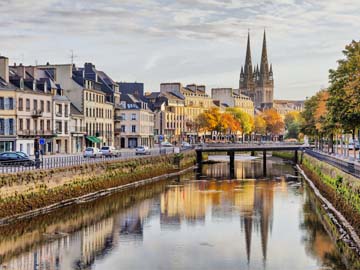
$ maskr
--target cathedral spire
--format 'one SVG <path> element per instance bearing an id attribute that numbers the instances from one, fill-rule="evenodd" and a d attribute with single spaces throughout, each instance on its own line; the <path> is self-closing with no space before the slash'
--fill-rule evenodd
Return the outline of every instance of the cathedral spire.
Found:
<path id="1" fill-rule="evenodd" d="M 245 74 L 252 74 L 252 63 L 251 56 L 250 39 L 250 32 L 248 32 L 247 45 L 246 55 L 245 64 L 244 68 Z"/>
<path id="2" fill-rule="evenodd" d="M 266 37 L 266 32 L 264 29 L 263 41 L 262 52 L 260 68 L 260 73 L 263 75 L 267 75 L 269 72 L 269 68 L 267 54 Z"/>

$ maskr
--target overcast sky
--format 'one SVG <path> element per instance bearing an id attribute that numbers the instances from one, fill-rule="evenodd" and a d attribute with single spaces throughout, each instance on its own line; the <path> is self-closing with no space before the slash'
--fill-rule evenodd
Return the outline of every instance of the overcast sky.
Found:
<path id="1" fill-rule="evenodd" d="M 246 34 L 250 28 L 253 65 L 260 62 L 260 57 L 263 29 L 266 27 L 269 62 L 273 64 L 275 87 L 275 98 L 292 99 L 304 99 L 327 85 L 328 69 L 336 67 L 336 60 L 342 57 L 341 51 L 352 39 L 359 40 L 360 24 L 360 0 L 354 0 L 201 0 L 181 0 L 177 1 L 161 0 L 30 0 L 0 0 L 0 54 L 10 57 L 10 63 L 38 64 L 51 63 L 69 63 L 72 49 L 76 56 L 74 60 L 77 65 L 81 65 L 85 62 L 93 62 L 97 68 L 106 71 L 114 80 L 144 82 L 146 90 L 159 91 L 159 83 L 178 81 L 184 84 L 192 83 L 205 84 L 209 92 L 212 87 L 238 87 L 239 71 L 245 60 Z"/>

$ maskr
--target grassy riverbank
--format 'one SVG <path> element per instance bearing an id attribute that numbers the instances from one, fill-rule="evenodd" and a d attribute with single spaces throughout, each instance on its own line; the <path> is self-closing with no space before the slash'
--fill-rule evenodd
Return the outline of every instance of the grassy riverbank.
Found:
<path id="1" fill-rule="evenodd" d="M 146 157 L 95 163 L 91 164 L 87 163 L 77 166 L 44 170 L 25 172 L 0 176 L 0 218 L 11 216 L 27 212 L 91 193 L 136 182 L 140 180 L 152 178 L 158 176 L 169 174 L 195 165 L 195 153 L 191 151 L 178 155 L 174 154 L 168 155 Z"/>

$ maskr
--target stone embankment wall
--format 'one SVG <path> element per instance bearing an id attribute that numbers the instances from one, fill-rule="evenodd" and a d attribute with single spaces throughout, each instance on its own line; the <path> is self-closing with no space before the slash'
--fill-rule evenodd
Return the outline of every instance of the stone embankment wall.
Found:
<path id="1" fill-rule="evenodd" d="M 87 163 L 77 166 L 58 168 L 46 170 L 37 170 L 24 172 L 13 174 L 4 174 L 0 175 L 0 218 L 3 223 L 4 217 L 15 216 L 51 205 L 56 204 L 56 208 L 61 206 L 61 201 L 66 205 L 72 203 L 71 199 L 80 197 L 84 195 L 134 183 L 141 180 L 169 174 L 194 166 L 196 162 L 196 156 L 194 150 L 180 154 L 175 154 L 159 156 L 153 156 L 95 163 Z"/>
<path id="2" fill-rule="evenodd" d="M 344 172 L 339 169 L 306 154 L 304 154 L 301 167 L 306 174 L 320 191 L 324 197 L 328 199 L 338 211 L 342 213 L 353 227 L 359 236 L 360 234 L 360 179 Z"/>

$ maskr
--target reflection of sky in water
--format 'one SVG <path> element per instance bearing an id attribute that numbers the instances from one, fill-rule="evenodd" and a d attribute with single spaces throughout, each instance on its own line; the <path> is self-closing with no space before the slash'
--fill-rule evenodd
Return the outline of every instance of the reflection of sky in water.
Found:
<path id="1" fill-rule="evenodd" d="M 296 179 L 286 181 L 284 177 L 275 177 L 295 173 L 289 165 L 280 164 L 272 160 L 268 167 L 274 177 L 264 180 L 254 180 L 261 171 L 261 161 L 237 162 L 236 171 L 243 178 L 252 178 L 245 181 L 185 181 L 178 185 L 174 183 L 168 185 L 163 192 L 152 197 L 134 202 L 131 207 L 112 212 L 108 217 L 87 225 L 82 229 L 50 241 L 4 263 L 8 267 L 4 269 L 137 269 L 320 269 L 329 251 L 336 257 L 338 254 L 316 217 L 311 211 L 306 193 Z M 204 166 L 205 172 L 212 178 L 221 171 L 226 173 L 227 163 Z"/>

